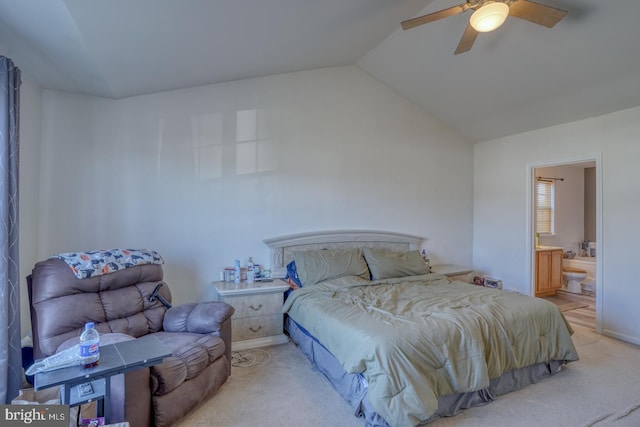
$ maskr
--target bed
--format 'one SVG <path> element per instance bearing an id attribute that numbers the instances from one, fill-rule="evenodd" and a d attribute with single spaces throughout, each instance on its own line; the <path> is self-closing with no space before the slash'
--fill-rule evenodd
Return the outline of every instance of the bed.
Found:
<path id="1" fill-rule="evenodd" d="M 555 304 L 537 298 L 452 280 L 445 276 L 429 272 L 417 249 L 422 238 L 398 233 L 352 230 L 292 235 L 264 240 L 271 250 L 271 267 L 281 275 L 288 269 L 288 275 L 298 283 L 288 294 L 283 307 L 286 331 L 313 364 L 351 405 L 356 416 L 363 417 L 366 426 L 387 426 L 398 427 L 423 425 L 445 416 L 452 416 L 469 407 L 486 404 L 497 397 L 556 374 L 568 363 L 579 359 L 571 338 L 573 331 Z"/>

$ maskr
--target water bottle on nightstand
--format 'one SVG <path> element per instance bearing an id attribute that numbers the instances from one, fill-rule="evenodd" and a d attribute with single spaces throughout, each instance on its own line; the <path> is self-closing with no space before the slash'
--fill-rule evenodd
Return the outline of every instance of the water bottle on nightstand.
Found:
<path id="1" fill-rule="evenodd" d="M 247 266 L 247 282 L 252 284 L 255 280 L 255 266 L 251 257 L 249 257 L 249 260 Z"/>
<path id="2" fill-rule="evenodd" d="M 235 260 L 234 274 L 235 278 L 235 283 L 239 283 L 241 280 L 241 271 L 240 260 Z"/>

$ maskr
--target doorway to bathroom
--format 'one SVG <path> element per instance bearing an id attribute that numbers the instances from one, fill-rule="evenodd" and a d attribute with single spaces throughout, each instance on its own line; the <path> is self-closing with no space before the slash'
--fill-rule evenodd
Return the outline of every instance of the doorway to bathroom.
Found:
<path id="1" fill-rule="evenodd" d="M 530 206 L 527 222 L 531 240 L 530 250 L 531 294 L 547 299 L 559 306 L 570 323 L 591 329 L 599 332 L 599 303 L 602 294 L 601 247 L 601 196 L 600 155 L 581 158 L 528 165 L 530 171 L 528 186 Z M 541 281 L 548 288 L 540 295 Z M 541 266 L 543 258 L 549 260 L 549 266 Z M 547 252 L 556 257 L 546 256 Z M 550 277 L 538 277 L 544 274 Z"/>

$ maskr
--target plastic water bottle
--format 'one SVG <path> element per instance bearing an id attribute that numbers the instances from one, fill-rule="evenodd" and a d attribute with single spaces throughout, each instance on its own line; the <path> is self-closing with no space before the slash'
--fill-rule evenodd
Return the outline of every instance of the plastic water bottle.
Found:
<path id="1" fill-rule="evenodd" d="M 240 260 L 235 260 L 234 274 L 235 276 L 235 283 L 239 283 L 241 280 L 241 271 Z"/>
<path id="2" fill-rule="evenodd" d="M 252 284 L 255 280 L 255 265 L 253 262 L 252 257 L 249 257 L 249 260 L 247 266 L 247 282 Z"/>
<path id="3" fill-rule="evenodd" d="M 99 346 L 99 333 L 94 327 L 94 322 L 89 322 L 85 324 L 85 328 L 80 337 L 80 364 L 85 368 L 96 366 L 98 364 L 100 355 Z"/>

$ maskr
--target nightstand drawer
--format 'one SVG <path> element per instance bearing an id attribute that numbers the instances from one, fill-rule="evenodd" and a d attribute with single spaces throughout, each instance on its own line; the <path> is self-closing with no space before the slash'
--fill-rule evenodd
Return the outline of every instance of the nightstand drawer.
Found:
<path id="1" fill-rule="evenodd" d="M 283 318 L 281 314 L 273 314 L 275 315 L 252 317 L 232 318 L 232 341 L 240 341 L 282 334 L 283 326 Z"/>
<path id="2" fill-rule="evenodd" d="M 255 282 L 251 283 L 245 282 L 236 283 L 232 282 L 213 282 L 219 299 L 233 306 L 235 311 L 232 317 L 232 351 L 286 343 L 288 339 L 283 332 L 283 314 L 281 310 L 283 303 L 283 293 L 290 288 L 288 284 L 277 278 L 271 281 Z"/>
<path id="3" fill-rule="evenodd" d="M 225 300 L 236 309 L 233 318 L 238 319 L 247 317 L 266 316 L 266 315 L 279 314 L 283 304 L 283 296 L 279 291 L 278 293 L 255 295 L 240 297 L 235 297 Z"/>

